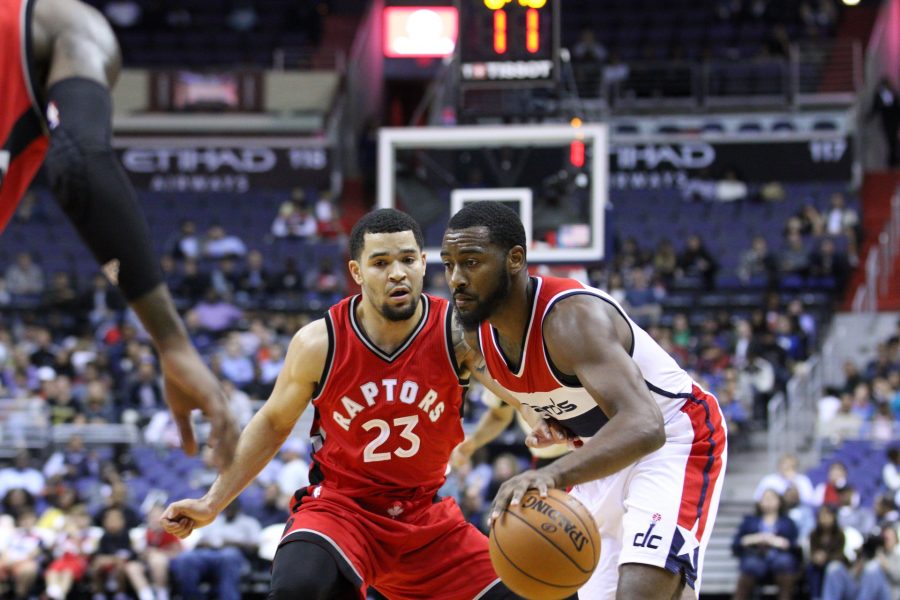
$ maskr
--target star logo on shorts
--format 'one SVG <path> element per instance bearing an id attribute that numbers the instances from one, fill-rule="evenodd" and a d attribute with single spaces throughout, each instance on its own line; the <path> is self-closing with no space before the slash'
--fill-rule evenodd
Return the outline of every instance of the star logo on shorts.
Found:
<path id="1" fill-rule="evenodd" d="M 396 503 L 388 509 L 387 508 L 387 513 L 393 518 L 397 518 L 401 514 L 405 511 L 404 510 L 400 503 Z"/>
<path id="2" fill-rule="evenodd" d="M 699 548 L 700 544 L 696 534 L 699 524 L 699 519 L 694 524 L 692 529 L 688 530 L 681 525 L 677 525 L 677 531 L 681 534 L 683 541 L 681 548 L 676 553 L 676 557 L 686 556 L 689 564 L 695 569 L 694 559 L 695 551 Z"/>

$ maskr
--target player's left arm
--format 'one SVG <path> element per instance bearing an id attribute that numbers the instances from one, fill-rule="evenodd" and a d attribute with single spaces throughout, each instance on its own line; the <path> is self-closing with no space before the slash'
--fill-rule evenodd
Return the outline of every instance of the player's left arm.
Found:
<path id="1" fill-rule="evenodd" d="M 563 488 L 604 477 L 619 471 L 662 446 L 665 441 L 664 423 L 661 411 L 651 395 L 639 369 L 624 347 L 613 320 L 602 302 L 588 295 L 577 295 L 560 301 L 547 317 L 542 328 L 546 348 L 556 367 L 565 373 L 574 374 L 610 420 L 578 450 L 537 471 L 527 471 L 501 485 L 494 503 L 492 517 L 510 502 L 517 503 L 528 488 L 536 488 L 543 494 L 550 487 Z"/>

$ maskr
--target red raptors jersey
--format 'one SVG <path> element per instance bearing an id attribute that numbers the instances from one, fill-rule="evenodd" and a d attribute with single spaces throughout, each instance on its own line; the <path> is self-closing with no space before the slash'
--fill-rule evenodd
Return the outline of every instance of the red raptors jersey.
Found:
<path id="1" fill-rule="evenodd" d="M 31 16 L 34 0 L 1 0 L 0 5 L 0 232 L 4 229 L 25 191 L 42 163 L 47 151 L 49 141 L 45 134 L 38 101 L 31 72 L 30 45 L 30 30 Z"/>
<path id="2" fill-rule="evenodd" d="M 347 298 L 330 309 L 326 318 L 329 335 L 329 355 L 319 390 L 313 400 L 316 412 L 311 434 L 313 453 L 310 481 L 355 499 L 431 500 L 443 483 L 451 451 L 463 438 L 460 415 L 464 388 L 459 376 L 451 339 L 449 302 L 424 294 L 422 317 L 408 339 L 391 354 L 384 353 L 371 342 L 356 319 L 356 309 L 362 296 Z"/>

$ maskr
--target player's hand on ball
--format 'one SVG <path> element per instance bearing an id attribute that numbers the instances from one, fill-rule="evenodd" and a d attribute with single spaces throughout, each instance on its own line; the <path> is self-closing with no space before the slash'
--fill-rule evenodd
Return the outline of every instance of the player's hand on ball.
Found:
<path id="1" fill-rule="evenodd" d="M 214 449 L 214 461 L 217 468 L 222 469 L 230 465 L 233 458 L 239 432 L 228 406 L 227 398 L 219 383 L 203 362 L 193 347 L 188 344 L 182 346 L 160 350 L 166 400 L 179 431 L 184 451 L 191 456 L 197 452 L 197 444 L 191 419 L 191 410 L 200 409 L 211 425 L 211 432 L 207 443 Z"/>
<path id="2" fill-rule="evenodd" d="M 194 529 L 203 527 L 211 523 L 218 514 L 204 498 L 199 499 L 187 499 L 175 502 L 168 506 L 160 518 L 160 523 L 166 531 L 182 539 L 188 537 Z"/>
<path id="3" fill-rule="evenodd" d="M 548 490 L 556 487 L 554 477 L 542 470 L 529 470 L 511 478 L 501 485 L 492 505 L 490 516 L 490 521 L 499 518 L 504 509 L 509 505 L 518 505 L 522 497 L 528 489 L 537 489 L 541 497 L 546 497 Z"/>

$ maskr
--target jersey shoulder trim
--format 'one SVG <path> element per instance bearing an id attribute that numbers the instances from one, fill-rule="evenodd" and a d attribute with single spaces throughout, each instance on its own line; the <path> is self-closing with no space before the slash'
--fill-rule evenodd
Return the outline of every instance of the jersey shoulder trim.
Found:
<path id="1" fill-rule="evenodd" d="M 322 375 L 316 385 L 311 398 L 311 402 L 315 403 L 321 396 L 326 387 L 331 369 L 335 353 L 336 342 L 336 338 L 331 318 L 331 312 L 327 311 L 324 317 L 328 340 L 327 353 Z"/>

